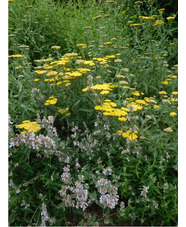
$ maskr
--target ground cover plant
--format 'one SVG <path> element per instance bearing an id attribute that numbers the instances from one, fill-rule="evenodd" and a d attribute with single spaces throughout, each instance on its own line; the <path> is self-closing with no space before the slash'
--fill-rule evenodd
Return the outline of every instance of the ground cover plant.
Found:
<path id="1" fill-rule="evenodd" d="M 178 154 L 177 150 L 178 80 L 177 47 L 177 27 L 175 12 L 165 17 L 166 8 L 161 8 L 154 0 L 144 1 L 83 1 L 9 0 L 9 226 L 87 226 L 112 225 L 127 226 L 131 225 L 140 226 L 177 226 L 178 203 L 177 188 L 177 166 Z"/>

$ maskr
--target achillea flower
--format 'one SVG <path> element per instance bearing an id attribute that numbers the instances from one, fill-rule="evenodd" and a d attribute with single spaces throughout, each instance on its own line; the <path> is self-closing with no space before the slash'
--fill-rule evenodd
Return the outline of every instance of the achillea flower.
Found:
<path id="1" fill-rule="evenodd" d="M 111 92 L 107 91 L 101 91 L 100 94 L 105 95 L 109 94 Z"/>
<path id="2" fill-rule="evenodd" d="M 174 95 L 178 95 L 178 92 L 175 91 L 171 93 Z"/>
<path id="3" fill-rule="evenodd" d="M 164 84 L 162 85 L 168 85 L 168 81 L 166 80 L 160 83 Z"/>
<path id="4" fill-rule="evenodd" d="M 48 76 L 54 76 L 58 74 L 58 72 L 54 71 L 50 71 L 45 75 Z"/>
<path id="5" fill-rule="evenodd" d="M 131 27 L 141 26 L 143 24 L 137 23 L 133 24 L 130 24 Z"/>
<path id="6" fill-rule="evenodd" d="M 165 23 L 161 20 L 156 20 L 154 24 L 151 26 L 156 26 L 164 24 Z"/>
<path id="7" fill-rule="evenodd" d="M 119 84 L 124 85 L 128 85 L 128 82 L 126 81 L 119 81 Z"/>
<path id="8" fill-rule="evenodd" d="M 160 9 L 158 10 L 159 14 L 162 14 L 164 12 L 165 8 Z"/>
<path id="9" fill-rule="evenodd" d="M 168 17 L 166 18 L 169 22 L 169 20 L 174 20 L 176 18 L 174 17 Z"/>
<path id="10" fill-rule="evenodd" d="M 119 78 L 123 78 L 124 80 L 125 76 L 123 75 L 118 75 L 120 74 L 114 76 L 119 79 Z"/>
<path id="11" fill-rule="evenodd" d="M 48 106 L 46 105 L 52 105 L 56 104 L 58 99 L 56 98 L 53 97 L 55 96 L 53 96 L 49 97 L 49 98 L 45 103 L 44 105 Z"/>
<path id="12" fill-rule="evenodd" d="M 21 66 L 18 66 L 14 68 L 19 69 L 23 67 Z"/>
<path id="13" fill-rule="evenodd" d="M 131 93 L 135 96 L 140 96 L 140 93 L 137 91 L 135 91 Z"/>
<path id="14" fill-rule="evenodd" d="M 35 74 L 41 75 L 46 73 L 48 71 L 44 70 L 38 70 L 34 72 L 37 73 Z"/>
<path id="15" fill-rule="evenodd" d="M 119 117 L 118 120 L 121 121 L 126 121 L 128 120 L 124 117 Z"/>
<path id="16" fill-rule="evenodd" d="M 168 93 L 165 91 L 161 91 L 157 93 L 161 95 L 166 95 Z"/>
<path id="17" fill-rule="evenodd" d="M 123 73 L 124 72 L 128 72 L 130 70 L 127 68 L 122 68 Z"/>
<path id="18" fill-rule="evenodd" d="M 133 132 L 129 130 L 127 131 L 123 133 L 122 132 L 122 137 L 127 138 L 131 141 L 132 141 L 138 138 L 139 137 L 135 134 L 139 133 L 136 131 Z"/>
<path id="19" fill-rule="evenodd" d="M 114 62 L 119 63 L 123 62 L 122 61 L 122 59 L 115 59 Z"/>
<path id="20" fill-rule="evenodd" d="M 156 109 L 161 108 L 157 105 L 152 106 L 155 108 L 153 109 Z"/>
<path id="21" fill-rule="evenodd" d="M 123 132 L 123 130 L 119 130 L 115 133 L 120 134 L 124 133 Z"/>
<path id="22" fill-rule="evenodd" d="M 170 116 L 176 116 L 178 114 L 176 112 L 172 112 L 171 111 Z"/>
<path id="23" fill-rule="evenodd" d="M 163 129 L 163 131 L 168 132 L 173 132 L 172 128 L 170 127 Z"/>
<path id="24" fill-rule="evenodd" d="M 145 116 L 149 119 L 152 119 L 152 116 L 148 115 Z"/>
<path id="25" fill-rule="evenodd" d="M 18 54 L 16 55 L 10 55 L 7 57 L 12 58 L 20 58 L 25 56 Z"/>
<path id="26" fill-rule="evenodd" d="M 32 122 L 28 121 L 30 120 L 26 120 L 21 123 L 23 124 L 18 125 L 18 128 L 28 130 L 26 131 L 36 132 L 40 130 L 41 128 L 40 123 L 39 125 L 36 121 Z"/>
<path id="27" fill-rule="evenodd" d="M 62 47 L 59 46 L 52 46 L 51 49 L 58 50 Z"/>

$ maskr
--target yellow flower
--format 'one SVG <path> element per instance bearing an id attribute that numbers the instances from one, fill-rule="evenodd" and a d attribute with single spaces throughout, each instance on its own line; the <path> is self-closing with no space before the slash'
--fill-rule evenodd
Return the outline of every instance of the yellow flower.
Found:
<path id="1" fill-rule="evenodd" d="M 160 83 L 164 84 L 162 85 L 168 85 L 168 81 L 166 80 Z"/>
<path id="2" fill-rule="evenodd" d="M 165 8 L 161 8 L 163 9 L 159 9 L 158 12 L 161 14 L 164 12 Z"/>
<path id="3" fill-rule="evenodd" d="M 59 50 L 61 47 L 59 46 L 52 46 L 51 49 Z"/>
<path id="4" fill-rule="evenodd" d="M 171 93 L 174 95 L 178 95 L 178 92 L 175 91 Z"/>
<path id="5" fill-rule="evenodd" d="M 119 81 L 119 84 L 124 85 L 128 85 L 128 82 L 126 81 Z"/>
<path id="6" fill-rule="evenodd" d="M 39 79 L 34 79 L 35 82 L 39 81 Z"/>
<path id="7" fill-rule="evenodd" d="M 172 112 L 171 111 L 170 116 L 176 116 L 178 114 L 176 112 Z"/>
<path id="8" fill-rule="evenodd" d="M 49 98 L 45 103 L 44 105 L 52 105 L 56 104 L 58 99 L 56 98 L 53 97 L 55 96 L 53 96 L 49 97 Z"/>
<path id="9" fill-rule="evenodd" d="M 115 59 L 114 62 L 117 63 L 121 63 L 122 61 L 122 59 Z"/>
<path id="10" fill-rule="evenodd" d="M 41 75 L 47 72 L 46 70 L 39 70 L 35 71 L 36 74 Z"/>
<path id="11" fill-rule="evenodd" d="M 122 132 L 122 137 L 127 138 L 131 141 L 132 141 L 138 138 L 139 137 L 135 134 L 138 133 L 137 131 L 133 132 L 129 130 L 127 131 L 123 133 Z"/>
<path id="12" fill-rule="evenodd" d="M 116 78 L 125 78 L 125 76 L 123 75 L 115 75 Z"/>
<path id="13" fill-rule="evenodd" d="M 118 120 L 121 121 L 126 121 L 128 120 L 124 117 L 119 117 Z"/>
<path id="14" fill-rule="evenodd" d="M 48 76 L 53 76 L 57 75 L 57 72 L 55 71 L 50 71 L 45 75 Z"/>
<path id="15" fill-rule="evenodd" d="M 152 119 L 152 116 L 148 115 L 145 116 L 149 119 Z"/>
<path id="16" fill-rule="evenodd" d="M 135 91 L 131 93 L 135 96 L 140 96 L 140 93 L 137 91 Z"/>
<path id="17" fill-rule="evenodd" d="M 14 68 L 19 69 L 23 67 L 21 66 L 18 66 Z"/>
<path id="18" fill-rule="evenodd" d="M 173 75 L 169 77 L 172 77 L 170 78 L 177 79 L 177 76 L 175 75 Z"/>
<path id="19" fill-rule="evenodd" d="M 137 23 L 133 24 L 130 24 L 131 27 L 137 26 L 141 26 L 143 24 Z"/>
<path id="20" fill-rule="evenodd" d="M 154 109 L 158 109 L 160 107 L 158 105 L 154 105 Z"/>
<path id="21" fill-rule="evenodd" d="M 122 134 L 123 132 L 123 130 L 119 130 L 115 133 Z"/>
<path id="22" fill-rule="evenodd" d="M 165 19 L 170 20 L 174 20 L 176 18 L 174 17 L 168 17 Z"/>
<path id="23" fill-rule="evenodd" d="M 101 91 L 100 94 L 105 95 L 109 94 L 111 92 L 107 91 Z"/>
<path id="24" fill-rule="evenodd" d="M 28 132 L 26 130 L 25 130 L 20 133 L 24 135 Z"/>
<path id="25" fill-rule="evenodd" d="M 166 95 L 168 93 L 165 91 L 161 91 L 157 93 L 161 95 Z"/>
<path id="26" fill-rule="evenodd" d="M 83 92 L 85 92 L 89 90 L 89 88 L 86 88 L 82 89 Z"/>
<path id="27" fill-rule="evenodd" d="M 36 121 L 32 122 L 28 121 L 30 120 L 26 120 L 21 123 L 23 124 L 18 125 L 18 128 L 27 130 L 28 131 L 36 132 L 40 130 L 41 128 L 40 123 L 39 125 Z M 27 131 L 23 131 L 22 134 L 25 134 L 26 132 Z"/>
<path id="28" fill-rule="evenodd" d="M 154 24 L 153 25 L 153 26 L 157 26 L 162 24 L 165 23 L 161 20 L 156 20 Z"/>
<path id="29" fill-rule="evenodd" d="M 112 43 L 113 42 L 105 42 L 104 44 L 108 45 Z"/>
<path id="30" fill-rule="evenodd" d="M 140 139 L 145 139 L 145 137 L 144 136 L 140 136 Z"/>
<path id="31" fill-rule="evenodd" d="M 172 128 L 170 127 L 163 129 L 163 131 L 168 132 L 173 132 Z"/>
<path id="32" fill-rule="evenodd" d="M 135 101 L 137 104 L 146 105 L 147 107 L 148 104 L 143 100 L 137 100 Z"/>
<path id="33" fill-rule="evenodd" d="M 59 109 L 58 112 L 62 114 L 67 112 L 69 109 L 70 108 L 66 108 L 64 109 Z"/>
<path id="34" fill-rule="evenodd" d="M 11 55 L 7 56 L 9 57 L 12 58 L 10 57 L 15 58 L 20 58 L 25 56 L 18 54 L 16 55 Z"/>

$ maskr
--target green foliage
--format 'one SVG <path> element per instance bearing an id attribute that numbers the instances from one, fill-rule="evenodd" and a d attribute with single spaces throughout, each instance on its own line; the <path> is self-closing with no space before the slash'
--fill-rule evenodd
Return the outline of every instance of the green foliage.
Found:
<path id="1" fill-rule="evenodd" d="M 137 225 L 172 226 L 177 225 L 178 184 L 177 173 L 178 169 L 177 122 L 178 83 L 177 76 L 177 45 L 175 11 L 171 11 L 168 15 L 158 11 L 161 7 L 166 9 L 168 2 L 160 6 L 158 1 L 53 1 L 40 0 L 32 1 L 24 1 L 16 0 L 9 3 L 9 164 L 9 226 L 43 226 L 48 225 L 59 226 Z"/>

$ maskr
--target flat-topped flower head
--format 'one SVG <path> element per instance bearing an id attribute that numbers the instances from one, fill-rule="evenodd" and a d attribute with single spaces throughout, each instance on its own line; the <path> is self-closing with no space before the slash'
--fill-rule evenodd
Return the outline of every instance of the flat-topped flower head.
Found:
<path id="1" fill-rule="evenodd" d="M 23 124 L 18 125 L 18 128 L 23 129 L 27 130 L 26 131 L 26 132 L 24 130 L 23 134 L 25 134 L 27 131 L 36 132 L 40 130 L 41 128 L 40 123 L 39 125 L 36 121 L 32 122 L 30 120 L 26 120 L 21 123 Z"/>
<path id="2" fill-rule="evenodd" d="M 62 47 L 60 46 L 52 46 L 51 49 L 58 50 Z"/>

